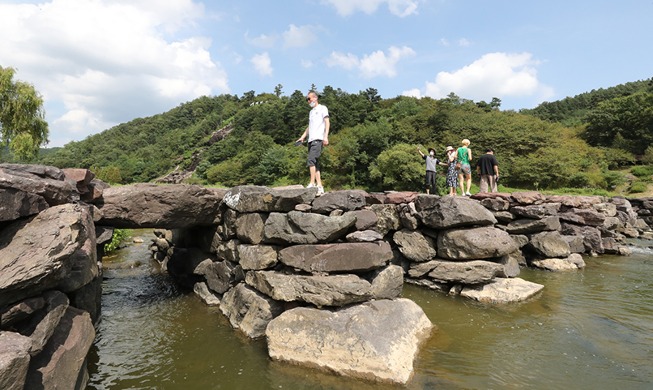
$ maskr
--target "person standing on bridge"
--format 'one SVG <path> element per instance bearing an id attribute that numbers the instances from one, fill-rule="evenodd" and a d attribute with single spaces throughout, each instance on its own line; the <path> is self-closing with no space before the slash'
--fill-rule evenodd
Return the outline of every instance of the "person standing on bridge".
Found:
<path id="1" fill-rule="evenodd" d="M 327 146 L 329 142 L 328 137 L 330 125 L 328 108 L 324 105 L 319 104 L 318 100 L 318 96 L 314 91 L 310 91 L 307 95 L 307 101 L 311 108 L 309 115 L 309 123 L 302 136 L 296 141 L 302 144 L 308 135 L 308 150 L 307 165 L 309 169 L 310 177 L 310 181 L 307 188 L 317 187 L 317 196 L 322 195 L 324 191 L 321 179 L 319 161 L 322 151 L 323 146 Z"/>

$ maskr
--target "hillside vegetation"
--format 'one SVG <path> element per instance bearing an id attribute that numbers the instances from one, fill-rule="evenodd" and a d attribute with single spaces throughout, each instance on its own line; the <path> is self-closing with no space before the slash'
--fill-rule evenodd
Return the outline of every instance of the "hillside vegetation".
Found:
<path id="1" fill-rule="evenodd" d="M 320 102 L 329 108 L 331 120 L 330 144 L 323 153 L 322 176 L 328 189 L 359 188 L 370 191 L 387 190 L 421 190 L 425 165 L 415 149 L 433 147 L 443 159 L 446 145 L 459 146 L 462 138 L 469 138 L 475 158 L 492 146 L 500 164 L 503 186 L 531 189 L 583 188 L 592 191 L 611 191 L 633 181 L 650 182 L 650 177 L 626 175 L 623 169 L 637 164 L 653 162 L 653 87 L 649 79 L 590 92 L 555 102 L 544 103 L 531 110 L 501 111 L 499 98 L 489 103 L 466 100 L 452 94 L 443 99 L 399 97 L 384 99 L 372 88 L 354 94 L 330 87 L 320 91 Z M 165 113 L 124 123 L 80 141 L 41 154 L 36 162 L 62 167 L 90 168 L 102 179 L 111 183 L 149 182 L 177 168 L 195 172 L 189 181 L 210 185 L 233 186 L 243 184 L 271 185 L 306 184 L 309 175 L 305 165 L 306 148 L 292 146 L 307 125 L 309 108 L 305 100 L 306 92 L 296 91 L 289 96 L 283 96 L 279 85 L 274 94 L 249 92 L 240 97 L 232 95 L 206 96 L 183 104 Z M 6 153 L 1 159 L 11 159 Z"/>

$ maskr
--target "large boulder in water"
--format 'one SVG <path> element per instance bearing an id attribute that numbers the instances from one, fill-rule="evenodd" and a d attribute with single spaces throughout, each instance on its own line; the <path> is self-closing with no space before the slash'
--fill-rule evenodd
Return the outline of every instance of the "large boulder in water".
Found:
<path id="1" fill-rule="evenodd" d="M 266 330 L 269 354 L 272 359 L 331 370 L 342 375 L 401 384 L 407 383 L 413 373 L 413 362 L 417 354 L 420 343 L 429 337 L 433 325 L 418 305 L 410 300 L 404 298 L 392 300 L 378 300 L 335 311 L 331 311 L 308 308 L 297 308 L 286 311 L 269 323 Z"/>

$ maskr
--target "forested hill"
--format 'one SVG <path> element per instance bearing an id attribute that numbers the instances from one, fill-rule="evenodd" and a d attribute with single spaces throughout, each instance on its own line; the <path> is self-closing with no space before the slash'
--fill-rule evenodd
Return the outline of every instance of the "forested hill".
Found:
<path id="1" fill-rule="evenodd" d="M 639 93 L 653 92 L 653 77 L 652 79 L 627 83 L 604 89 L 603 88 L 580 94 L 573 97 L 568 97 L 558 101 L 550 102 L 545 102 L 533 109 L 525 109 L 520 112 L 532 115 L 544 120 L 560 122 L 566 125 L 577 125 L 582 123 L 589 112 L 597 107 L 602 102 L 625 97 Z"/>
<path id="2" fill-rule="evenodd" d="M 502 111 L 499 98 L 488 103 L 468 100 L 452 94 L 443 99 L 399 97 L 384 99 L 372 88 L 354 94 L 330 87 L 320 91 L 320 102 L 329 108 L 331 123 L 330 145 L 325 149 L 322 161 L 323 180 L 328 189 L 355 188 L 370 190 L 422 190 L 424 164 L 416 149 L 435 148 L 442 159 L 446 145 L 459 146 L 462 138 L 469 138 L 475 158 L 488 147 L 494 148 L 501 167 L 502 184 L 523 188 L 584 187 L 602 189 L 611 189 L 622 179 L 608 169 L 630 164 L 650 146 L 653 135 L 653 93 L 646 82 L 635 82 L 604 90 L 595 91 L 521 112 Z M 307 125 L 309 108 L 306 103 L 305 92 L 297 91 L 285 97 L 279 88 L 273 93 L 246 92 L 243 96 L 225 95 L 198 98 L 159 115 L 133 120 L 40 156 L 37 162 L 62 167 L 89 167 L 102 179 L 111 183 L 127 183 L 152 181 L 177 167 L 193 171 L 191 182 L 229 186 L 244 184 L 270 185 L 307 184 L 308 174 L 305 164 L 306 148 L 292 146 Z M 566 120 L 578 117 L 582 124 L 568 127 L 552 119 Z M 638 109 L 623 109 L 634 104 Z"/>

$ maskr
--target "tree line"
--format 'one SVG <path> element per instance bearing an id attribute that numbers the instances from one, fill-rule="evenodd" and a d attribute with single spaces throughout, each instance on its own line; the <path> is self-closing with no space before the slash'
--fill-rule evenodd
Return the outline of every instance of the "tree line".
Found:
<path id="1" fill-rule="evenodd" d="M 416 147 L 433 147 L 442 159 L 447 145 L 458 147 L 463 138 L 470 138 L 475 156 L 482 154 L 485 148 L 493 148 L 501 167 L 503 185 L 521 188 L 545 189 L 560 188 L 586 188 L 609 190 L 624 180 L 614 169 L 638 163 L 653 157 L 653 89 L 649 80 L 580 95 L 557 102 L 542 104 L 533 110 L 501 111 L 499 98 L 494 98 L 490 103 L 470 101 L 452 94 L 442 99 L 404 97 L 382 98 L 373 87 L 353 94 L 327 85 L 319 92 L 320 102 L 329 108 L 331 120 L 330 144 L 323 153 L 322 172 L 326 187 L 331 189 L 360 188 L 370 191 L 393 190 L 421 190 L 424 171 L 423 161 L 416 152 Z M 148 182 L 176 168 L 196 168 L 191 182 L 229 187 L 243 184 L 270 185 L 306 184 L 307 178 L 305 163 L 306 149 L 292 145 L 307 126 L 309 108 L 305 100 L 306 91 L 296 91 L 285 97 L 279 84 L 273 93 L 247 92 L 241 96 L 227 94 L 201 97 L 159 115 L 136 119 L 56 149 L 43 151 L 31 161 L 55 166 L 91 168 L 100 178 L 111 183 Z M 233 129 L 224 139 L 215 140 L 215 132 L 228 126 Z M 6 149 L 0 156 L 4 161 L 18 158 Z"/>

